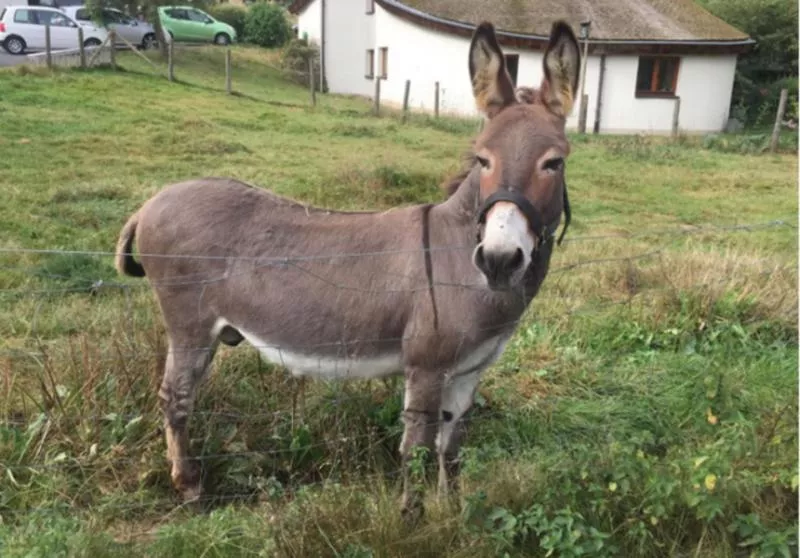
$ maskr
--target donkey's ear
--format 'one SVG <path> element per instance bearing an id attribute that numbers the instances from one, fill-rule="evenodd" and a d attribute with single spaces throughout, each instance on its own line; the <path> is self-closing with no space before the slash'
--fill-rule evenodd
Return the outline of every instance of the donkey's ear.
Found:
<path id="1" fill-rule="evenodd" d="M 578 84 L 581 56 L 578 42 L 570 26 L 565 21 L 556 21 L 552 27 L 549 43 L 544 56 L 543 64 L 545 77 L 542 84 L 542 98 L 551 112 L 565 118 L 569 116 L 573 107 Z"/>
<path id="2" fill-rule="evenodd" d="M 469 55 L 469 69 L 477 108 L 488 117 L 492 118 L 507 106 L 517 102 L 513 85 L 506 69 L 505 59 L 496 37 L 494 27 L 491 23 L 483 22 L 476 28 L 471 41 Z"/>

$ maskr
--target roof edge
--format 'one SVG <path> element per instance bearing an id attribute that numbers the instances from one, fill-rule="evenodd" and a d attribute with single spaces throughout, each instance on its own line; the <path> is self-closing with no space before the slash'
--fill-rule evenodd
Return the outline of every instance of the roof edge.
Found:
<path id="1" fill-rule="evenodd" d="M 314 0 L 295 0 L 286 8 L 289 12 L 296 15 L 305 10 Z"/>
<path id="2" fill-rule="evenodd" d="M 695 53 L 737 53 L 745 52 L 757 42 L 748 36 L 746 39 L 717 40 L 651 40 L 633 39 L 629 40 L 611 39 L 588 39 L 588 48 L 590 53 L 626 53 L 639 48 L 646 51 L 657 49 L 663 54 L 670 53 L 690 54 Z M 430 28 L 459 35 L 471 35 L 476 25 L 432 15 L 408 6 L 397 0 L 374 0 L 383 8 L 394 15 Z M 543 49 L 548 43 L 549 37 L 544 35 L 526 34 L 496 29 L 499 42 L 504 45 L 537 50 Z M 314 0 L 295 0 L 294 4 L 308 4 Z"/>

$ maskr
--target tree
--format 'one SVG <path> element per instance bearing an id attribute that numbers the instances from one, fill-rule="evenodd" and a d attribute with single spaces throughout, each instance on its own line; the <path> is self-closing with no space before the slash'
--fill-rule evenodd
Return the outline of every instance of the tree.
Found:
<path id="1" fill-rule="evenodd" d="M 738 63 L 732 103 L 739 110 L 737 116 L 749 124 L 765 124 L 773 117 L 781 87 L 789 88 L 791 97 L 796 99 L 798 70 L 798 0 L 700 0 L 701 4 L 713 14 L 746 33 L 757 42 L 751 51 L 741 56 Z M 796 118 L 796 101 L 792 106 Z"/>

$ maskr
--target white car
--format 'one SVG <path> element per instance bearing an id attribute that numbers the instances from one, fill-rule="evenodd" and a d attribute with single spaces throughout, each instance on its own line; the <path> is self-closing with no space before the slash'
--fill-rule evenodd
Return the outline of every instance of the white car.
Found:
<path id="1" fill-rule="evenodd" d="M 114 45 L 125 46 L 124 42 L 120 37 L 135 46 L 147 49 L 157 46 L 155 30 L 149 23 L 132 18 L 121 11 L 113 8 L 101 8 L 101 19 L 104 26 L 115 31 L 117 38 Z M 91 13 L 86 6 L 66 6 L 59 9 L 84 26 L 94 26 Z"/>
<path id="2" fill-rule="evenodd" d="M 52 50 L 74 49 L 79 48 L 78 35 L 79 24 L 60 9 L 41 6 L 24 6 L 9 6 L 0 10 L 0 43 L 6 51 L 12 54 L 22 54 L 29 50 L 44 50 L 46 46 L 46 35 L 45 26 L 49 24 L 50 28 L 51 46 Z M 103 43 L 108 37 L 108 31 L 94 26 L 83 26 L 83 46 L 97 46 Z"/>

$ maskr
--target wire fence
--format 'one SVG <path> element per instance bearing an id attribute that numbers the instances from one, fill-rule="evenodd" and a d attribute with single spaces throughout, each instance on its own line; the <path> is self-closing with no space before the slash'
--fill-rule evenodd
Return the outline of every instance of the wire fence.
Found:
<path id="1" fill-rule="evenodd" d="M 790 235 L 796 241 L 797 225 L 785 219 L 746 224 L 715 225 L 580 236 L 565 239 L 565 245 L 595 242 L 607 247 L 606 242 L 656 238 L 654 245 L 627 254 L 589 257 L 581 255 L 571 261 L 566 252 L 560 264 L 551 268 L 546 283 L 548 290 L 534 299 L 530 313 L 517 320 L 501 323 L 479 331 L 504 330 L 526 323 L 550 323 L 651 300 L 655 295 L 675 292 L 675 286 L 642 287 L 615 293 L 606 300 L 587 300 L 559 287 L 559 276 L 571 279 L 576 271 L 613 263 L 635 263 L 658 257 L 670 250 L 681 251 L 670 242 L 679 237 L 761 232 Z M 0 256 L 14 261 L 0 267 L 0 272 L 18 273 L 46 283 L 33 287 L 19 286 L 0 289 L 0 300 L 7 304 L 26 298 L 38 299 L 34 314 L 46 312 L 45 302 L 75 293 L 117 292 L 127 299 L 119 315 L 123 320 L 134 310 L 130 295 L 137 289 L 151 289 L 149 282 L 129 283 L 105 281 L 93 276 L 79 277 L 42 272 L 29 260 L 53 256 L 110 259 L 115 252 L 103 251 L 0 247 Z M 388 283 L 400 281 L 400 286 L 391 288 L 368 288 L 341 283 L 308 267 L 334 262 L 341 266 L 360 259 L 420 255 L 426 251 L 421 248 L 413 251 L 397 250 L 357 253 L 317 254 L 292 254 L 262 257 L 231 255 L 227 256 L 184 254 L 146 254 L 150 257 L 188 260 L 203 259 L 244 266 L 238 273 L 249 273 L 273 266 L 289 266 L 332 288 L 357 292 L 361 296 L 426 290 L 432 287 L 425 277 L 386 273 Z M 60 411 L 58 405 L 26 415 L 0 417 L 0 430 L 34 436 L 48 429 L 74 428 L 83 424 L 143 421 L 152 427 L 163 419 L 154 405 L 146 405 L 141 412 L 120 413 Z M 95 455 L 69 456 L 61 454 L 31 461 L 27 455 L 16 460 L 0 457 L 0 474 L 13 480 L 21 476 L 76 471 L 89 477 L 102 471 L 142 466 L 143 456 L 99 457 Z M 38 340 L 35 315 L 29 338 L 35 340 L 35 348 L 0 348 L 0 358 L 7 361 L 7 371 L 36 378 L 36 370 L 47 369 L 49 360 L 57 353 L 64 367 L 71 357 Z M 104 366 L 121 360 L 138 361 L 163 358 L 166 349 L 159 346 L 142 347 L 132 338 L 120 346 L 105 347 L 101 341 L 91 346 L 91 354 L 75 353 L 71 358 L 90 359 L 95 366 Z M 300 451 L 322 450 L 330 452 L 368 442 L 360 451 L 367 453 L 399 435 L 399 430 L 381 433 L 358 433 L 305 443 Z M 212 450 L 192 457 L 203 464 L 230 459 L 267 459 L 296 456 L 299 448 L 280 447 L 237 451 Z M 191 419 L 207 421 L 271 421 L 286 416 L 287 410 L 248 412 L 195 409 L 189 415 Z M 419 333 L 388 338 L 383 336 L 324 343 L 311 343 L 290 349 L 307 353 L 347 354 L 350 346 L 384 342 L 403 343 Z M 88 508 L 118 513 L 176 507 L 176 497 L 104 502 L 93 499 Z M 747 278 L 769 283 L 777 272 L 796 277 L 796 261 L 754 256 L 749 263 L 759 268 Z M 170 278 L 166 285 L 200 286 L 229 279 L 231 274 L 188 274 Z M 219 504 L 268 496 L 266 490 L 252 490 L 247 494 L 214 494 L 202 496 L 198 504 Z M 737 286 L 737 277 L 724 275 L 694 287 L 710 290 Z M 500 374 L 519 372 L 524 363 L 501 357 L 492 369 Z M 68 504 L 77 497 L 65 495 L 57 505 L 25 508 L 26 513 L 60 513 L 58 505 Z M 442 282 L 433 280 L 433 286 L 443 288 L 480 289 L 485 287 L 475 282 Z M 458 245 L 430 248 L 430 253 L 469 252 L 474 247 Z M 348 395 L 338 394 L 329 401 L 334 409 L 348 397 L 357 403 L 364 394 Z M 81 287 L 51 288 L 46 282 L 64 279 L 79 283 Z M 373 478 L 391 481 L 399 476 L 400 469 L 386 470 Z M 172 352 L 213 350 L 217 346 L 171 347 Z M 481 419 L 502 417 L 503 413 L 490 408 L 478 410 Z M 281 351 L 287 348 L 276 344 L 254 345 L 252 349 Z M 546 311 L 541 311 L 536 302 L 544 297 L 547 301 Z M 359 473 L 358 482 L 370 482 L 369 477 Z M 34 364 L 33 369 L 26 369 L 21 363 Z M 47 436 L 41 434 L 40 445 L 44 444 Z M 340 470 L 332 479 L 346 473 Z M 33 455 L 42 454 L 41 447 Z"/>

